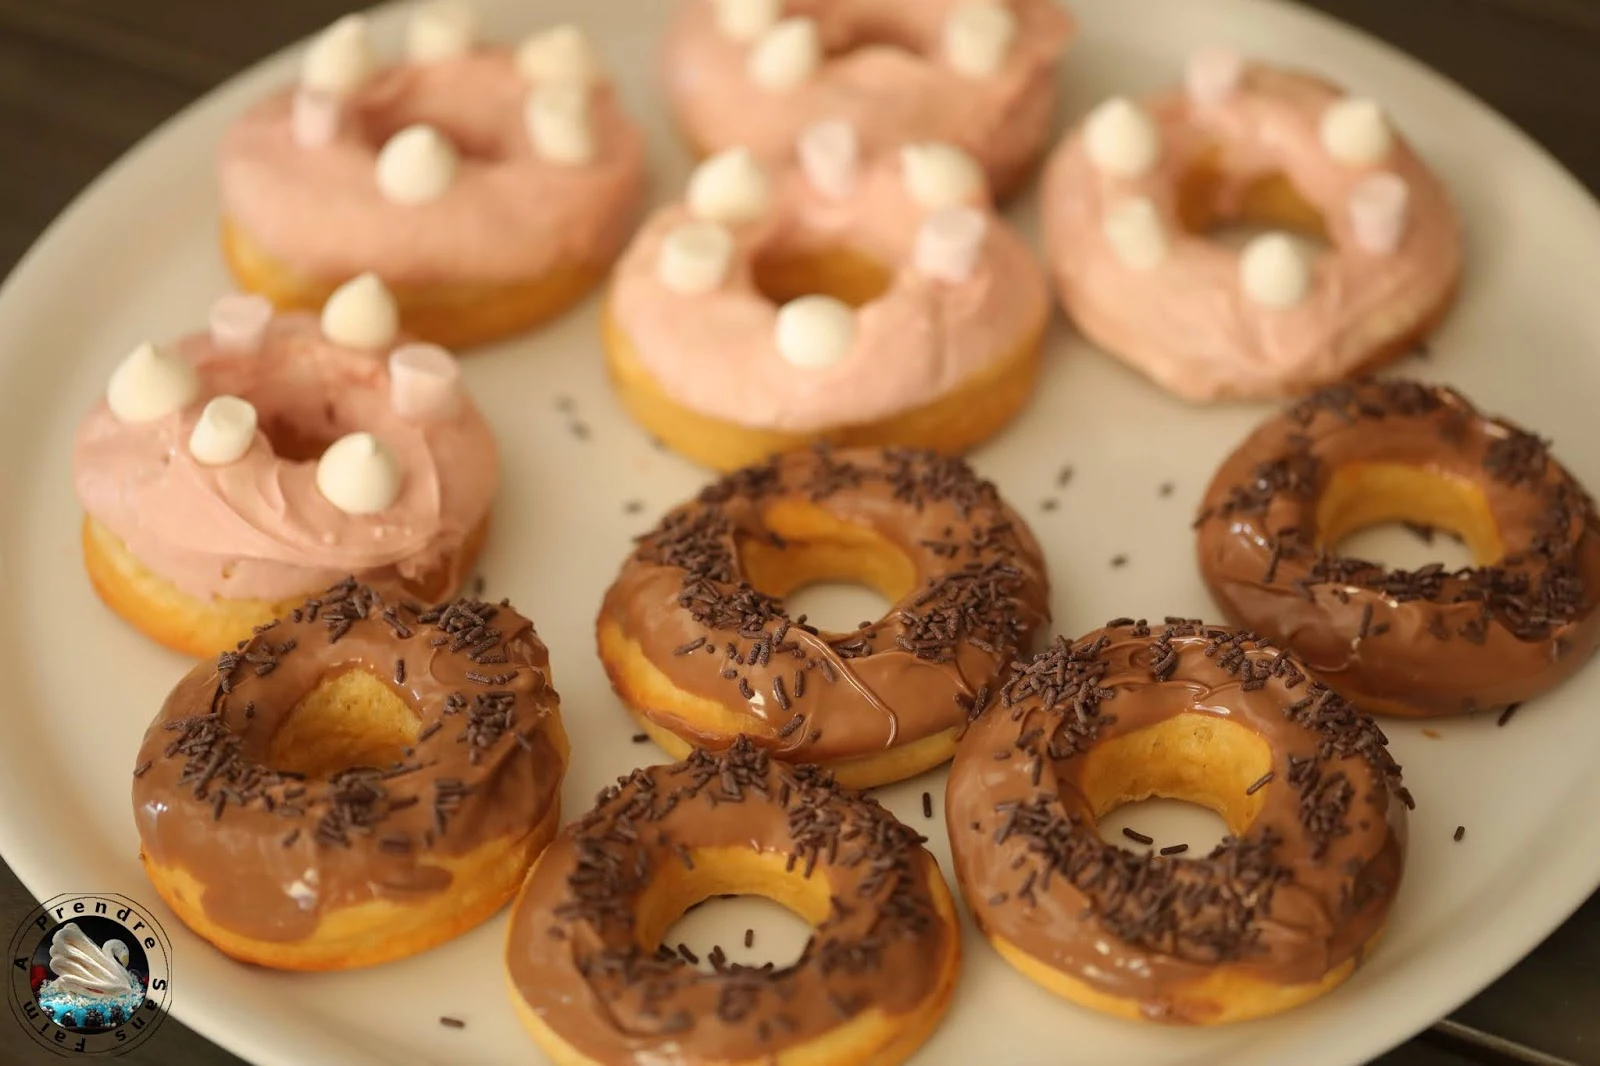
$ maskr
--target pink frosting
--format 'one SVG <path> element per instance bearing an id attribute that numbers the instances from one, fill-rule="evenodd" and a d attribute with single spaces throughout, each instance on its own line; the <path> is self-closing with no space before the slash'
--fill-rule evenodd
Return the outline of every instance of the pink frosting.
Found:
<path id="1" fill-rule="evenodd" d="M 1413 332 L 1446 301 L 1457 280 L 1463 248 L 1458 220 L 1445 188 L 1397 134 L 1387 158 L 1370 166 L 1349 166 L 1331 158 L 1320 141 L 1320 116 L 1342 91 L 1313 77 L 1251 64 L 1237 90 L 1212 104 L 1194 104 L 1180 91 L 1144 102 L 1162 135 L 1159 162 L 1134 179 L 1102 173 L 1088 159 L 1081 128 L 1069 135 L 1050 161 L 1044 184 L 1045 233 L 1063 302 L 1081 330 L 1094 342 L 1125 359 L 1169 390 L 1192 401 L 1291 394 L 1342 378 L 1381 348 Z M 1243 192 L 1262 178 L 1282 173 L 1323 217 L 1332 248 L 1315 259 L 1308 296 L 1292 308 L 1275 308 L 1254 303 L 1241 291 L 1239 251 L 1181 229 L 1176 204 L 1180 178 L 1202 159 L 1220 164 L 1223 179 L 1216 192 L 1224 218 Z M 1399 176 L 1408 188 L 1408 213 L 1398 247 L 1386 254 L 1363 250 L 1351 219 L 1350 198 L 1360 183 L 1380 172 Z M 1119 259 L 1105 233 L 1104 218 L 1109 207 L 1136 195 L 1151 200 L 1170 240 L 1167 257 L 1151 269 L 1132 269 Z"/>
<path id="2" fill-rule="evenodd" d="M 1001 69 L 991 77 L 969 78 L 956 71 L 943 59 L 943 26 L 960 0 L 786 0 L 783 14 L 816 19 L 827 59 L 810 81 L 790 91 L 768 92 L 753 84 L 745 69 L 752 44 L 728 38 L 717 25 L 713 0 L 683 2 L 665 41 L 665 77 L 671 101 L 686 135 L 707 152 L 742 144 L 774 159 L 788 154 L 800 132 L 821 119 L 845 119 L 856 127 L 866 148 L 879 149 L 922 140 L 943 140 L 966 149 L 985 169 L 995 187 L 1010 188 L 1022 177 L 1048 135 L 1056 97 L 1055 64 L 1073 33 L 1073 22 L 1053 0 L 1008 0 L 1018 22 L 1016 37 Z"/>
<path id="3" fill-rule="evenodd" d="M 956 285 L 928 277 L 911 266 L 923 213 L 905 190 L 898 161 L 880 160 L 866 166 L 850 197 L 835 200 L 813 189 L 799 170 L 786 171 L 777 179 L 773 209 L 759 221 L 732 228 L 736 247 L 728 278 L 717 290 L 692 296 L 675 292 L 659 281 L 656 264 L 663 237 L 690 216 L 682 204 L 663 208 L 645 224 L 615 270 L 611 314 L 661 388 L 677 401 L 701 413 L 755 428 L 805 432 L 888 418 L 940 398 L 991 363 L 1014 353 L 1048 315 L 1049 293 L 1043 271 L 1019 236 L 985 206 L 988 224 L 972 275 Z M 841 361 L 819 369 L 792 365 L 779 354 L 775 339 L 777 306 L 755 287 L 751 261 L 776 249 L 831 249 L 842 245 L 890 266 L 895 273 L 887 292 L 858 309 L 854 346 Z"/>
<path id="4" fill-rule="evenodd" d="M 347 575 L 419 577 L 447 565 L 451 588 L 464 576 L 454 570 L 462 543 L 487 515 L 499 476 L 496 448 L 488 426 L 469 398 L 444 419 L 408 421 L 390 407 L 387 355 L 342 348 L 324 340 L 315 315 L 279 315 L 268 325 L 258 354 L 236 356 L 218 348 L 207 333 L 180 340 L 173 350 L 196 366 L 202 387 L 196 399 L 180 411 L 147 423 L 123 424 L 101 399 L 79 428 L 74 451 L 74 486 L 86 512 L 120 538 L 140 563 L 194 597 L 282 600 L 326 586 Z M 347 515 L 326 500 L 315 485 L 316 457 L 295 462 L 276 455 L 268 435 L 280 427 L 325 444 L 350 432 L 370 431 L 396 454 L 403 472 L 399 498 L 391 507 L 372 515 Z M 249 452 L 232 464 L 208 467 L 193 459 L 186 444 L 205 402 L 218 395 L 236 395 L 256 405 L 260 424 Z"/>
<path id="5" fill-rule="evenodd" d="M 506 283 L 536 279 L 563 262 L 608 263 L 627 238 L 644 191 L 645 153 L 643 138 L 609 87 L 596 87 L 590 104 L 598 151 L 592 162 L 571 166 L 543 160 L 535 153 L 523 117 L 530 89 L 506 48 L 485 47 L 442 63 L 399 65 L 378 73 L 351 96 L 334 139 L 322 146 L 302 147 L 293 136 L 293 90 L 285 89 L 260 102 L 236 121 L 223 140 L 219 164 L 223 210 L 275 258 L 308 275 L 337 281 L 370 269 L 392 284 Z M 381 196 L 375 179 L 376 155 L 390 135 L 413 123 L 433 124 L 455 144 L 463 159 L 452 187 L 438 200 L 418 205 L 394 204 Z"/>

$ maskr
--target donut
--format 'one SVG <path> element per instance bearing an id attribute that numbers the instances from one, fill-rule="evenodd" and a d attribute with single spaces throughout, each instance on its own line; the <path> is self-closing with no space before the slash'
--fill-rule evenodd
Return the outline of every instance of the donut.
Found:
<path id="1" fill-rule="evenodd" d="M 279 314 L 260 296 L 225 296 L 213 306 L 209 329 L 165 345 L 141 344 L 114 370 L 104 396 L 81 423 L 73 448 L 74 486 L 85 513 L 81 537 L 84 562 L 94 589 L 110 608 L 148 636 L 193 658 L 207 657 L 352 571 L 365 580 L 397 583 L 407 594 L 433 602 L 454 592 L 471 569 L 486 534 L 499 469 L 489 427 L 460 384 L 457 363 L 447 350 L 397 336 L 393 301 L 373 275 L 362 275 L 334 293 L 321 317 L 299 312 Z"/>
<path id="2" fill-rule="evenodd" d="M 1051 310 L 1047 278 L 1020 236 L 995 214 L 971 159 L 950 145 L 925 143 L 885 155 L 865 156 L 852 127 L 827 121 L 805 131 L 793 164 L 772 168 L 741 147 L 704 161 L 691 178 L 684 201 L 661 209 L 645 225 L 617 264 L 604 327 L 610 374 L 625 407 L 653 436 L 700 464 L 727 471 L 821 439 L 842 446 L 930 447 L 956 455 L 998 431 L 1025 404 L 1036 378 L 1039 342 Z"/>
<path id="3" fill-rule="evenodd" d="M 646 733 L 675 758 L 695 748 L 725 748 L 743 734 L 780 759 L 826 765 L 849 787 L 867 787 L 912 776 L 947 760 L 970 713 L 987 699 L 1016 655 L 1031 650 L 1034 632 L 1049 621 L 1048 585 L 1040 549 L 1021 518 L 960 460 L 904 450 L 818 450 L 789 453 L 727 476 L 668 514 L 640 542 L 605 595 L 596 627 L 600 657 L 615 690 Z M 892 605 L 885 617 L 845 633 L 824 632 L 786 611 L 782 597 L 805 584 L 829 580 L 854 581 L 877 589 Z"/>
<path id="4" fill-rule="evenodd" d="M 161 897 L 191 930 L 233 958 L 282 970 L 321 971 L 372 965 L 422 952 L 482 922 L 507 902 L 559 825 L 559 793 L 569 753 L 545 649 L 531 623 L 509 607 L 464 599 L 430 607 L 346 579 L 191 672 L 176 686 L 144 736 L 131 793 L 145 872 Z"/>
<path id="5" fill-rule="evenodd" d="M 1456 291 L 1462 256 L 1461 226 L 1446 189 L 1372 100 L 1353 96 L 1318 78 L 1212 50 L 1191 59 L 1184 86 L 1141 102 L 1115 97 L 1097 106 L 1054 152 L 1043 180 L 1043 228 L 1062 303 L 1083 335 L 1169 391 L 1193 402 L 1296 395 L 1371 369 L 1414 348 L 1444 316 Z M 1210 237 L 1210 231 L 1238 222 L 1265 227 L 1240 248 Z M 1293 238 L 1299 233 L 1326 243 L 1315 255 Z"/>
<path id="6" fill-rule="evenodd" d="M 409 334 L 458 349 L 537 326 L 570 306 L 601 280 L 628 237 L 646 189 L 643 134 L 624 112 L 585 36 L 571 25 L 532 35 L 516 49 L 476 43 L 470 7 L 459 4 L 424 4 L 412 15 L 405 60 L 379 70 L 363 16 L 346 16 L 310 42 L 297 85 L 277 91 L 239 116 L 223 137 L 219 160 L 223 254 L 239 285 L 285 309 L 315 309 L 341 282 L 375 271 L 393 288 Z"/>
<path id="7" fill-rule="evenodd" d="M 557 1063 L 638 1062 L 696 1064 L 813 1063 L 890 1066 L 907 1060 L 935 1029 L 950 1003 L 960 963 L 960 930 L 950 893 L 922 838 L 871 799 L 843 788 L 815 765 L 787 766 L 744 737 L 722 752 L 695 751 L 682 763 L 641 768 L 601 793 L 595 808 L 560 833 L 535 866 L 513 907 L 506 945 L 506 967 L 516 1012 L 537 1043 Z M 779 902 L 809 921 L 815 930 L 798 962 L 780 969 L 733 964 L 718 947 L 697 969 L 697 959 L 658 945 L 670 925 L 691 906 L 720 893 L 757 895 Z"/>
<path id="8" fill-rule="evenodd" d="M 1346 979 L 1372 948 L 1383 928 L 1402 875 L 1407 794 L 1380 728 L 1331 689 L 1311 680 L 1292 657 L 1251 634 L 1177 618 L 1159 627 L 1120 618 L 1074 642 L 1059 637 L 1052 648 L 1017 668 L 962 741 L 947 782 L 946 811 L 956 878 L 979 929 L 1005 960 L 1031 980 L 1079 1005 L 1133 1020 L 1201 1025 L 1238 1021 L 1283 1011 L 1322 995 Z M 1102 840 L 1096 822 L 1116 807 L 1157 795 L 1209 807 L 1224 819 L 1231 834 L 1203 858 L 1127 850 Z"/>
<path id="9" fill-rule="evenodd" d="M 1549 452 L 1545 440 L 1507 421 L 1485 415 L 1454 390 L 1396 379 L 1327 387 L 1266 422 L 1224 461 L 1211 482 L 1196 524 L 1200 572 L 1224 616 L 1289 648 L 1317 676 L 1368 712 L 1425 718 L 1502 707 L 1532 698 L 1559 683 L 1587 661 L 1600 639 L 1600 529 L 1589 494 Z M 1471 548 L 1476 565 L 1451 571 L 1439 563 L 1399 570 L 1340 554 L 1337 547 L 1352 531 L 1387 522 L 1407 522 L 1454 532 Z"/>
<path id="10" fill-rule="evenodd" d="M 1049 0 L 691 0 L 681 4 L 663 44 L 666 96 L 683 134 L 701 156 L 744 144 L 767 157 L 785 156 L 799 133 L 818 120 L 842 119 L 856 126 L 871 149 L 886 149 L 928 140 L 954 143 L 975 157 L 1002 199 L 1021 187 L 1048 140 L 1055 109 L 1055 68 L 1074 31 L 1071 17 Z"/>

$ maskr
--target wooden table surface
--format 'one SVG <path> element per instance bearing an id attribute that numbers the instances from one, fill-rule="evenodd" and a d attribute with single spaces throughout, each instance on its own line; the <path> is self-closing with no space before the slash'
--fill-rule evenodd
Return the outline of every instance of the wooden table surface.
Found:
<path id="1" fill-rule="evenodd" d="M 12 145 L 0 173 L 0 267 L 8 271 L 54 216 L 97 174 L 162 120 L 233 73 L 359 5 L 333 0 L 0 0 L 0 143 Z M 1600 188 L 1600 0 L 1314 0 L 1319 7 L 1401 47 L 1462 84 L 1521 125 L 1595 192 Z M 1456 1066 L 1523 1062 L 1600 1066 L 1600 899 L 1598 894 L 1529 958 L 1439 1026 L 1378 1060 L 1384 1066 Z M 240 1061 L 170 1020 L 151 1042 L 120 1060 L 136 1066 L 233 1066 Z M 7 869 L 0 869 L 0 929 L 11 929 L 34 902 Z M 60 1061 L 14 1033 L 0 1034 L 0 1059 L 26 1063 Z"/>

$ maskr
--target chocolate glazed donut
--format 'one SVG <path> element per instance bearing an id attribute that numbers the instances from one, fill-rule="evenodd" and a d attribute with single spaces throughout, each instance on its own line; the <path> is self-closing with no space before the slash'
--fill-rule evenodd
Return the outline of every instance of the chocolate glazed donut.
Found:
<path id="1" fill-rule="evenodd" d="M 1545 441 L 1503 420 L 1487 417 L 1452 389 L 1386 379 L 1336 386 L 1318 392 L 1257 429 L 1216 473 L 1197 522 L 1199 569 L 1228 620 L 1262 633 L 1292 650 L 1318 677 L 1371 713 L 1436 716 L 1508 705 L 1537 695 L 1563 680 L 1585 662 L 1600 640 L 1600 529 L 1589 495 L 1549 453 Z M 1438 564 L 1400 571 L 1336 553 L 1340 540 L 1359 528 L 1395 520 L 1441 527 L 1462 536 L 1478 563 L 1451 573 Z"/>
<path id="2" fill-rule="evenodd" d="M 785 454 L 727 476 L 669 515 L 641 541 L 605 597 L 597 625 L 600 653 L 613 685 L 651 737 L 679 758 L 693 747 L 723 748 L 743 733 L 788 761 L 827 764 L 847 786 L 861 787 L 909 777 L 950 758 L 957 730 L 987 697 L 1016 653 L 1030 650 L 1035 629 L 1048 619 L 1048 592 L 1042 555 L 1022 520 L 961 460 L 922 451 L 818 448 Z M 781 596 L 815 580 L 854 579 L 876 588 L 894 604 L 886 616 L 848 633 L 825 633 L 786 612 Z"/>
<path id="3" fill-rule="evenodd" d="M 947 782 L 946 809 L 957 879 L 979 927 L 1010 964 L 1048 989 L 1083 1005 L 1130 1018 L 1201 1025 L 1273 1014 L 1316 997 L 1344 981 L 1379 936 L 1401 877 L 1406 792 L 1379 727 L 1330 689 L 1311 681 L 1288 654 L 1249 634 L 1174 618 L 1159 628 L 1121 618 L 1071 644 L 1063 639 L 1017 671 L 963 739 Z M 1155 795 L 1209 806 L 1225 819 L 1232 835 L 1199 860 L 1128 851 L 1101 840 L 1096 824 L 1109 810 Z"/>
<path id="4" fill-rule="evenodd" d="M 410 955 L 457 935 L 491 915 L 513 895 L 528 867 L 559 826 L 559 793 L 568 753 L 545 648 L 529 622 L 507 606 L 464 600 L 429 608 L 403 598 L 387 605 L 377 591 L 348 579 L 184 677 L 145 735 L 132 789 L 144 867 L 161 896 L 191 928 L 233 957 L 286 970 L 326 970 L 368 965 Z"/>

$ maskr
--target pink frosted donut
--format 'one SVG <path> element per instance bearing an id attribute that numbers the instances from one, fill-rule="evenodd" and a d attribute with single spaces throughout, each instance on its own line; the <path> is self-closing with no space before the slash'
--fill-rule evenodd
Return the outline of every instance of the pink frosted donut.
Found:
<path id="1" fill-rule="evenodd" d="M 704 464 L 727 470 L 818 439 L 851 445 L 913 445 L 957 453 L 998 429 L 1028 397 L 1035 371 L 1037 343 L 1050 309 L 1045 273 L 1017 233 L 1000 219 L 987 199 L 981 169 L 957 148 L 929 143 L 864 158 L 847 124 L 827 121 L 802 136 L 799 164 L 770 169 L 746 149 L 731 149 L 705 160 L 691 179 L 685 201 L 665 207 L 648 220 L 617 265 L 609 303 L 608 348 L 614 380 L 631 412 L 661 440 Z"/>
<path id="2" fill-rule="evenodd" d="M 73 457 L 75 490 L 85 511 L 84 554 L 94 587 L 111 606 L 152 637 L 192 654 L 213 654 L 290 602 L 356 574 L 364 581 L 395 582 L 429 601 L 454 591 L 471 567 L 481 544 L 498 478 L 497 452 L 489 427 L 462 387 L 454 357 L 433 345 L 406 343 L 394 332 L 394 305 L 373 275 L 364 275 L 339 290 L 321 315 L 274 312 L 260 297 L 225 297 L 213 311 L 211 329 L 165 346 L 142 345 L 114 371 L 106 392 L 79 427 Z"/>
<path id="3" fill-rule="evenodd" d="M 743 144 L 770 158 L 785 156 L 801 131 L 824 118 L 850 121 L 873 151 L 922 140 L 939 140 L 963 147 L 983 166 L 996 193 L 1003 198 L 1016 191 L 1047 141 L 1054 110 L 1056 63 L 1074 31 L 1072 21 L 1054 0 L 686 0 L 670 28 L 665 43 L 665 75 L 669 98 L 683 132 L 701 153 Z"/>
<path id="4" fill-rule="evenodd" d="M 567 26 L 533 36 L 518 49 L 474 43 L 471 25 L 457 24 L 447 14 L 468 9 L 422 6 L 413 16 L 409 55 L 400 63 L 376 70 L 364 20 L 355 15 L 336 23 L 308 45 L 298 86 L 277 91 L 238 117 L 223 139 L 219 160 L 224 250 L 241 287 L 268 297 L 281 308 L 317 308 L 334 286 L 364 271 L 377 272 L 396 294 L 408 333 L 455 347 L 481 342 L 542 321 L 571 303 L 603 275 L 631 232 L 644 191 L 645 153 L 642 132 L 629 120 L 580 31 Z"/>
<path id="5" fill-rule="evenodd" d="M 1243 60 L 1229 53 L 1208 51 L 1191 59 L 1186 86 L 1139 103 L 1116 97 L 1098 106 L 1053 154 L 1044 179 L 1044 225 L 1062 302 L 1084 335 L 1178 395 L 1193 401 L 1274 397 L 1299 393 L 1370 369 L 1418 344 L 1444 316 L 1456 289 L 1463 251 L 1459 223 L 1446 189 L 1370 100 L 1354 98 L 1318 78 Z M 1283 229 L 1261 233 L 1238 250 L 1206 237 L 1209 227 L 1248 220 Z M 1313 255 L 1285 231 L 1314 232 L 1326 239 L 1328 250 Z"/>

